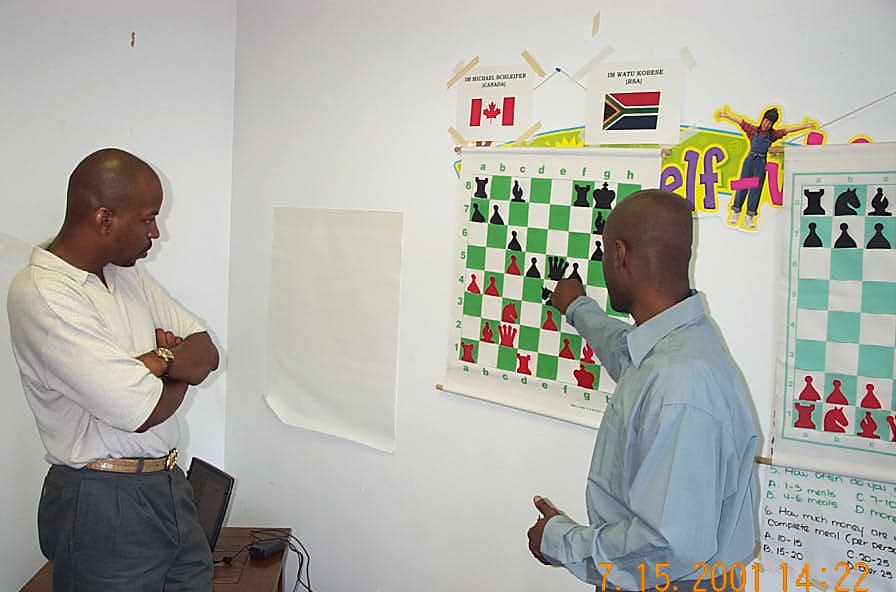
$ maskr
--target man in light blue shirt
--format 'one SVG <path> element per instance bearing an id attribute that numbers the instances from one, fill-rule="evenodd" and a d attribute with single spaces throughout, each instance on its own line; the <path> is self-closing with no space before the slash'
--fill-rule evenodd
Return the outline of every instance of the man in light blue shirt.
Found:
<path id="1" fill-rule="evenodd" d="M 597 586 L 597 590 L 649 590 L 655 587 L 690 591 L 698 579 L 709 590 L 709 572 L 719 562 L 730 574 L 733 563 L 749 561 L 755 550 L 757 485 L 753 459 L 757 443 L 757 427 L 742 377 L 709 315 L 702 295 L 690 289 L 688 275 L 693 223 L 689 205 L 677 195 L 657 190 L 647 190 L 630 195 L 616 206 L 605 223 L 603 270 L 612 307 L 632 315 L 634 326 L 608 316 L 574 278 L 559 281 L 551 300 L 593 348 L 618 386 L 597 433 L 586 491 L 589 526 L 577 524 L 538 495 L 534 501 L 542 515 L 528 532 L 530 552 L 543 563 L 564 566 L 578 578 Z M 717 568 L 716 586 L 722 582 Z"/>

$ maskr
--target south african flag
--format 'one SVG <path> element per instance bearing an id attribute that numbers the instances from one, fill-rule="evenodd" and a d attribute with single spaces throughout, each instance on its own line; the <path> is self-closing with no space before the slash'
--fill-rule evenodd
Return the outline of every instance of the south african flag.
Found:
<path id="1" fill-rule="evenodd" d="M 605 94 L 604 114 L 602 128 L 606 130 L 652 130 L 657 129 L 660 101 L 660 91 L 642 91 L 640 92 L 621 92 L 609 93 Z"/>

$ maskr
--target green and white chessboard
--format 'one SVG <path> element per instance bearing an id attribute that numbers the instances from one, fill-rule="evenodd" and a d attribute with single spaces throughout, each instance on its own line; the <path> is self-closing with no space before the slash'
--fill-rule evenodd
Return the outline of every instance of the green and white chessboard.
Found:
<path id="1" fill-rule="evenodd" d="M 896 229 L 896 170 L 883 171 L 807 172 L 792 175 L 788 222 L 789 242 L 788 303 L 785 380 L 780 438 L 870 454 L 877 457 L 876 463 L 896 460 L 896 404 L 894 370 L 896 363 Z"/>
<path id="2" fill-rule="evenodd" d="M 597 355 L 550 302 L 550 294 L 560 277 L 579 276 L 589 294 L 611 314 L 618 314 L 609 305 L 602 270 L 602 226 L 613 207 L 628 195 L 657 182 L 660 157 L 653 151 L 556 150 L 530 151 L 510 150 L 502 152 L 476 151 L 464 155 L 458 202 L 462 219 L 457 257 L 455 330 L 452 339 L 452 358 L 448 368 L 514 385 L 508 394 L 482 397 L 526 408 L 527 392 L 513 389 L 530 385 L 553 394 L 559 407 L 571 405 L 584 409 L 602 409 L 615 384 L 599 363 Z"/>

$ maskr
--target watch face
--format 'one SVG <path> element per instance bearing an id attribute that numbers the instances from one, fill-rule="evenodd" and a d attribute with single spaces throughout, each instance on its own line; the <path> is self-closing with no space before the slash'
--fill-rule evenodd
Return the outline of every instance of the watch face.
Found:
<path id="1" fill-rule="evenodd" d="M 161 358 L 167 362 L 172 361 L 175 357 L 174 353 L 170 349 L 163 347 L 157 347 L 155 351 L 156 355 Z"/>

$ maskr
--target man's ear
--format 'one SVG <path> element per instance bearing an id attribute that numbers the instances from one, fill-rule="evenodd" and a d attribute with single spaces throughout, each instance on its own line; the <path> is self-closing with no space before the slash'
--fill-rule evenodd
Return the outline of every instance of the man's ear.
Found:
<path id="1" fill-rule="evenodd" d="M 101 206 L 95 210 L 94 217 L 95 228 L 98 234 L 105 236 L 110 233 L 112 228 L 114 215 L 112 211 L 105 207 Z"/>
<path id="2" fill-rule="evenodd" d="M 625 242 L 619 238 L 614 241 L 614 247 L 613 262 L 616 268 L 622 268 L 627 265 L 627 246 Z"/>

